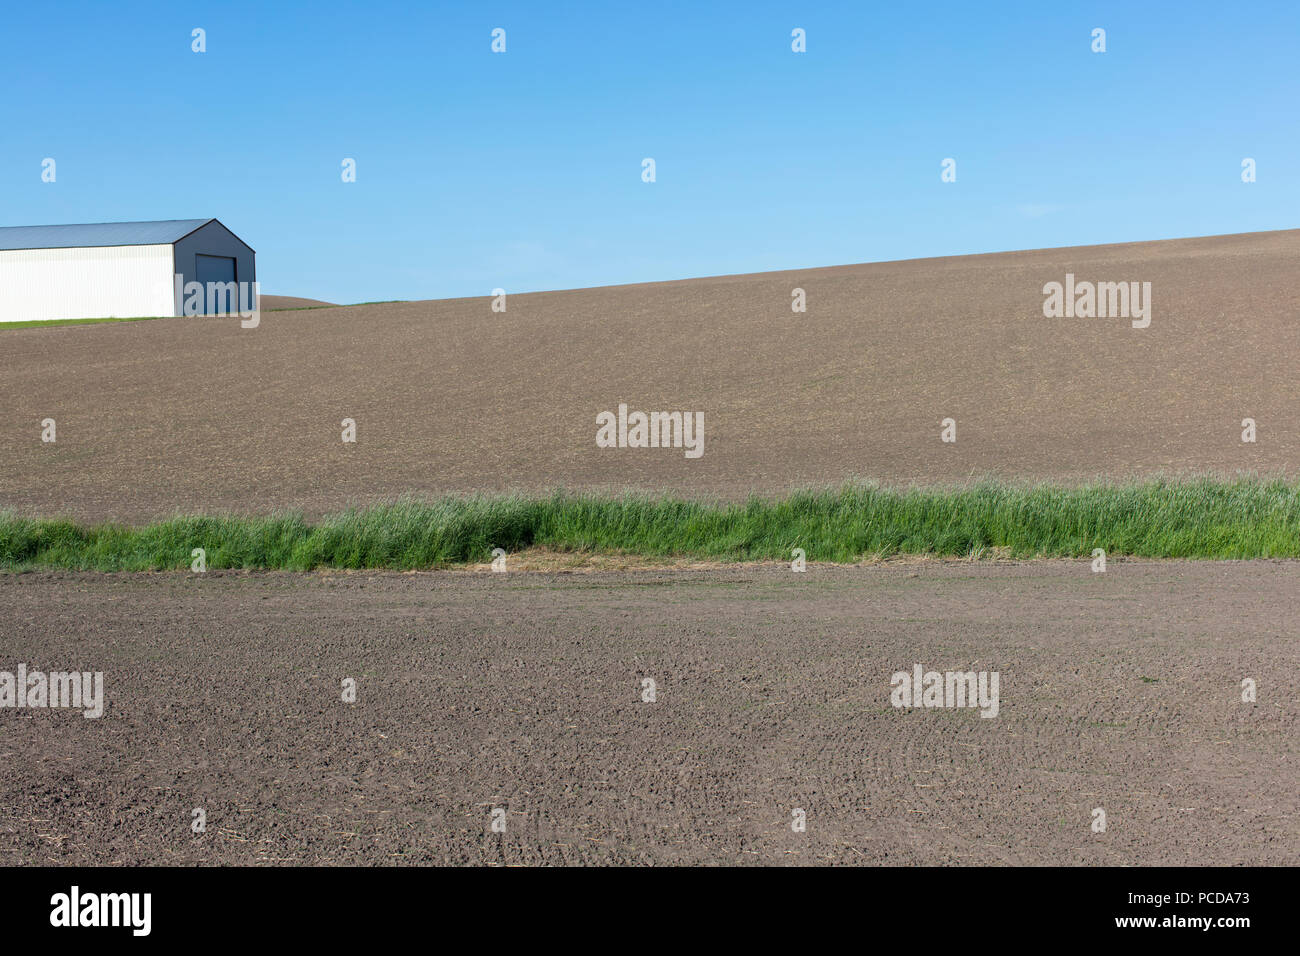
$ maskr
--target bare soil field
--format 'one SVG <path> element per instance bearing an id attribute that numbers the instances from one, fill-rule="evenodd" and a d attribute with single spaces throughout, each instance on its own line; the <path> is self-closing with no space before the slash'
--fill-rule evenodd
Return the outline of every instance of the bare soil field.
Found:
<path id="1" fill-rule="evenodd" d="M 333 303 L 307 298 L 289 296 L 261 295 L 259 299 L 260 308 L 264 311 L 269 311 L 326 307 L 332 307 Z"/>
<path id="2" fill-rule="evenodd" d="M 176 512 L 302 508 L 309 516 L 397 494 L 567 487 L 571 490 L 644 489 L 735 497 L 857 477 L 929 482 L 987 475 L 1074 480 L 1192 472 L 1285 472 L 1300 442 L 1293 356 L 1300 352 L 1300 230 L 886 263 L 510 296 L 506 313 L 492 312 L 490 297 L 265 313 L 259 328 L 244 330 L 236 319 L 190 319 L 0 331 L 0 506 L 47 516 L 143 521 Z M 704 414 L 704 455 L 692 461 L 678 449 L 596 448 L 596 415 L 626 402 L 633 410 L 693 410 Z M 1069 273 L 1080 281 L 1151 282 L 1151 326 L 1135 330 L 1126 318 L 1043 318 L 1043 286 Z M 1258 443 L 1241 442 L 1241 421 L 1258 421 Z M 940 422 L 956 419 L 957 443 L 940 442 Z M 356 444 L 339 440 L 343 418 L 356 421 Z M 795 287 L 806 290 L 807 313 L 790 312 Z M 45 418 L 57 420 L 57 442 L 40 441 Z"/>
<path id="3" fill-rule="evenodd" d="M 0 862 L 31 864 L 549 863 L 1300 864 L 1298 648 L 1291 627 L 1300 609 L 1300 562 L 1115 562 L 1101 575 L 1080 562 L 915 562 L 873 567 L 783 567 L 587 573 L 0 574 L 5 669 L 103 670 L 107 711 L 95 721 L 69 711 L 0 710 Z M 895 709 L 888 700 L 892 672 L 933 668 L 998 671 L 1001 710 L 988 720 L 971 709 Z M 1245 677 L 1258 681 L 1258 702 L 1240 701 Z M 341 701 L 342 678 L 357 680 L 356 703 Z M 492 810 L 505 810 L 506 832 L 491 832 Z M 206 811 L 206 832 L 191 832 L 194 808 Z M 806 811 L 807 832 L 792 831 L 792 810 Z M 1092 832 L 1095 808 L 1106 811 L 1106 832 Z M 644 678 L 656 681 L 655 702 L 642 701 Z"/>

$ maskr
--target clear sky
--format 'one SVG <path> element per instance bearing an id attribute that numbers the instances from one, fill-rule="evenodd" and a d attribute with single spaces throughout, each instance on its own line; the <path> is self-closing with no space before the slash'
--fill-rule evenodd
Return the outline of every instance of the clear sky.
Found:
<path id="1" fill-rule="evenodd" d="M 516 292 L 929 256 L 1300 227 L 1300 2 L 1020 2 L 682 3 L 104 2 L 6 3 L 0 39 L 0 225 L 218 217 L 257 250 L 262 291 L 346 302 L 487 295 L 497 286 Z M 1257 183 L 1240 181 L 1245 156 L 1257 161 Z M 791 30 L 806 30 L 807 53 L 791 52 Z M 957 182 L 941 183 L 941 162 L 955 158 Z M 206 29 L 207 53 L 190 50 L 195 27 Z M 356 159 L 357 182 L 341 182 L 343 159 Z M 641 182 L 645 157 L 655 158 L 657 182 Z M 496 27 L 506 29 L 506 53 L 490 51 Z M 46 157 L 56 159 L 56 183 L 40 181 Z M 1106 53 L 1090 49 L 1096 27 L 1106 29 Z"/>

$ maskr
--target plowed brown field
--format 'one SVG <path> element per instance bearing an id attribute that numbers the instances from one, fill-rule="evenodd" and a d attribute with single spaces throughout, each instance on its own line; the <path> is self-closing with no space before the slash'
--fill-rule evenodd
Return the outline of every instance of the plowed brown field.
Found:
<path id="1" fill-rule="evenodd" d="M 1289 626 L 1300 610 L 1300 562 L 1117 562 L 1095 575 L 1086 561 L 1015 564 L 937 562 L 869 568 L 771 567 L 619 574 L 0 574 L 7 668 L 103 671 L 105 715 L 89 720 L 69 710 L 0 710 L 0 863 L 483 863 L 1300 864 L 1298 646 Z M 889 704 L 891 673 L 923 667 L 999 672 L 1001 709 L 992 720 L 971 709 L 898 709 Z M 1242 679 L 1257 681 L 1258 701 L 1241 702 Z M 356 703 L 341 701 L 344 677 L 357 680 Z M 206 810 L 206 832 L 191 831 L 193 809 Z M 492 810 L 506 811 L 505 833 L 490 830 Z M 806 831 L 794 832 L 792 810 L 806 811 Z M 1094 809 L 1106 812 L 1105 832 L 1093 832 Z M 656 681 L 655 701 L 643 700 L 645 678 Z"/>
<path id="2" fill-rule="evenodd" d="M 1300 230 L 911 261 L 509 296 L 506 313 L 493 313 L 489 297 L 265 313 L 259 328 L 244 330 L 235 319 L 190 319 L 0 331 L 0 505 L 35 513 L 140 521 L 176 511 L 302 509 L 310 515 L 398 493 L 523 489 L 661 489 L 735 497 L 857 477 L 926 482 L 983 475 L 1073 480 L 1184 472 L 1283 472 L 1300 449 L 1300 418 L 1294 358 L 1300 350 Z M 704 412 L 704 455 L 689 461 L 679 449 L 600 449 L 595 444 L 597 414 L 624 402 L 632 409 Z M 1124 318 L 1043 318 L 1043 286 L 1068 274 L 1080 281 L 1151 282 L 1153 319 L 1141 330 Z M 1241 421 L 1258 421 L 1258 443 L 1241 442 Z M 940 442 L 940 422 L 956 419 L 957 443 Z M 57 420 L 57 443 L 41 443 L 41 421 Z M 356 444 L 339 440 L 344 417 L 357 422 Z M 806 291 L 807 313 L 791 313 L 793 288 Z"/>
<path id="3" fill-rule="evenodd" d="M 0 670 L 102 671 L 107 711 L 95 721 L 66 710 L 0 709 L 0 863 L 758 863 L 1299 864 L 1295 621 L 1300 562 L 1125 562 L 1094 575 L 1088 562 L 912 562 L 870 567 L 724 567 L 527 573 L 515 573 L 0 574 Z M 1293 357 L 1300 353 L 1300 231 L 891 263 L 516 296 L 497 314 L 487 298 L 265 313 L 257 330 L 226 318 L 0 330 L 0 505 L 29 513 L 139 521 L 180 511 L 303 509 L 310 515 L 405 492 L 636 488 L 733 497 L 855 477 L 930 482 L 980 475 L 1073 480 L 1187 472 L 1285 472 L 1300 443 Z M 968 709 L 896 709 L 889 704 L 891 673 L 924 668 L 999 672 L 1002 702 L 995 720 Z M 625 402 L 634 409 L 703 411 L 705 450 L 596 448 L 596 414 Z M 1126 318 L 1044 319 L 1042 286 L 1069 273 L 1080 281 L 1152 283 L 1151 326 L 1135 330 Z M 807 292 L 807 314 L 789 311 L 793 287 Z M 356 420 L 357 444 L 340 442 L 341 419 Z M 957 443 L 940 442 L 942 419 L 957 420 Z M 1258 443 L 1240 441 L 1245 417 L 1258 421 Z M 357 680 L 357 702 L 340 700 L 341 679 Z M 41 443 L 44 418 L 57 420 L 57 442 Z M 191 831 L 193 809 L 206 810 L 206 832 Z M 505 833 L 489 829 L 493 809 L 505 811 Z M 657 700 L 641 700 L 644 678 L 657 681 Z M 1257 682 L 1258 700 L 1242 701 L 1244 679 Z M 791 830 L 793 810 L 806 811 L 807 831 Z"/>

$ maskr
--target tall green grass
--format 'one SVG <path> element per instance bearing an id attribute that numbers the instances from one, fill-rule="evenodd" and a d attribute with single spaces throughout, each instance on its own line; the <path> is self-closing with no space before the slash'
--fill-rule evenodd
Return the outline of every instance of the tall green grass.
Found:
<path id="1" fill-rule="evenodd" d="M 705 502 L 667 497 L 570 495 L 449 497 L 432 500 L 405 499 L 334 514 L 312 524 L 293 513 L 261 517 L 178 517 L 141 527 L 106 524 L 86 526 L 65 520 L 0 515 L 0 569 L 50 568 L 135 571 L 188 568 L 193 548 L 205 548 L 208 568 L 284 569 L 343 568 L 419 569 L 489 560 L 495 546 L 513 552 L 533 545 L 561 551 L 688 557 L 729 561 L 789 559 L 793 548 L 803 548 L 811 561 L 850 562 L 877 555 L 979 556 L 994 550 L 1013 557 L 1086 557 L 1097 547 L 1109 554 L 1161 558 L 1233 558 L 1300 557 L 1300 485 L 1280 481 L 1206 479 L 1089 486 L 1021 485 L 986 482 L 963 487 L 899 489 L 864 483 L 738 503 Z"/>

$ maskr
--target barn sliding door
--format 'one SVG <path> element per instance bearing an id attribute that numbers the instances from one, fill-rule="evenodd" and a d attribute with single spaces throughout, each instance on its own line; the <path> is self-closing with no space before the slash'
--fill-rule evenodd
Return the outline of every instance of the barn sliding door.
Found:
<path id="1" fill-rule="evenodd" d="M 232 258 L 198 254 L 196 258 L 196 276 L 204 291 L 204 301 L 203 314 L 233 314 L 239 310 L 239 299 L 237 289 L 233 285 L 236 280 L 236 259 Z"/>

